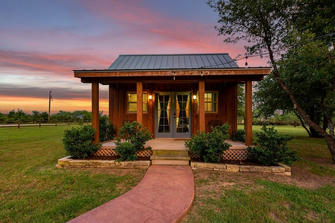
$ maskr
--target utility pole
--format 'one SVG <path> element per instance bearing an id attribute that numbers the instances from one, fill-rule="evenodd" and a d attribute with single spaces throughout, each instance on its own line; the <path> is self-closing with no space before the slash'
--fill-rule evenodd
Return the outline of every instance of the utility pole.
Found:
<path id="1" fill-rule="evenodd" d="M 50 122 L 50 117 L 51 107 L 52 95 L 52 91 L 49 91 L 49 103 L 48 118 L 48 122 Z"/>

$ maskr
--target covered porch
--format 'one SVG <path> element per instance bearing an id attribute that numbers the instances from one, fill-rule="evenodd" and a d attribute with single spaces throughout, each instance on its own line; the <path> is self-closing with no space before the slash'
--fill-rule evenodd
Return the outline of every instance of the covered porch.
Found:
<path id="1" fill-rule="evenodd" d="M 230 127 L 229 132 L 232 136 L 237 130 L 237 84 L 244 84 L 245 94 L 245 109 L 244 126 L 246 134 L 245 145 L 252 145 L 252 81 L 262 80 L 264 76 L 270 73 L 270 68 L 239 68 L 227 54 L 193 54 L 191 55 L 121 55 L 107 70 L 74 70 L 75 77 L 80 78 L 83 83 L 90 83 L 92 87 L 92 126 L 96 130 L 95 143 L 99 143 L 99 84 L 109 85 L 109 119 L 118 130 L 125 121 L 137 121 L 150 131 L 155 139 L 168 138 L 189 138 L 198 132 L 209 131 L 212 126 L 228 123 Z M 170 140 L 168 144 L 178 147 L 178 140 Z M 228 63 L 218 64 L 214 60 L 228 60 Z"/>

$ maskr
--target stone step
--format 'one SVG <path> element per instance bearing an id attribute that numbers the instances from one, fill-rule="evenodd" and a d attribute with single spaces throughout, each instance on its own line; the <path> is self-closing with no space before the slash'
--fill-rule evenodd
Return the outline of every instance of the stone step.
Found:
<path id="1" fill-rule="evenodd" d="M 170 157 L 188 157 L 188 150 L 153 150 L 153 156 L 157 156 Z"/>
<path id="2" fill-rule="evenodd" d="M 190 157 L 188 156 L 157 156 L 153 155 L 149 158 L 152 160 L 190 160 Z"/>
<path id="3" fill-rule="evenodd" d="M 152 160 L 152 165 L 172 165 L 187 166 L 189 165 L 189 160 L 165 160 L 155 159 L 157 160 Z"/>

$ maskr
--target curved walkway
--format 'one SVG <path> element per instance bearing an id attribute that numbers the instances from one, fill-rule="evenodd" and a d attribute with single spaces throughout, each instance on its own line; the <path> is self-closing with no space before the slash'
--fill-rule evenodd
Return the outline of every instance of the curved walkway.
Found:
<path id="1" fill-rule="evenodd" d="M 70 221 L 72 223 L 122 222 L 177 222 L 186 214 L 192 203 L 194 196 L 194 180 L 192 171 L 190 166 L 174 166 L 152 165 L 149 168 L 146 174 L 140 183 L 131 190 L 123 195 L 112 200 Z"/>

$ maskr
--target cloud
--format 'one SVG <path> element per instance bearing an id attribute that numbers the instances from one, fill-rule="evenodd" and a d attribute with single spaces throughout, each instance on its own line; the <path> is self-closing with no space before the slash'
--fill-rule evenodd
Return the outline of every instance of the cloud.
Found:
<path id="1" fill-rule="evenodd" d="M 26 69 L 32 71 L 43 71 L 51 73 L 58 75 L 65 75 L 72 76 L 72 70 L 76 68 L 97 68 L 106 67 L 112 62 L 108 60 L 98 56 L 94 56 L 81 54 L 54 54 L 38 52 L 14 51 L 8 50 L 4 50 L 0 49 L 0 66 L 3 68 L 15 68 Z M 0 70 L 1 73 L 1 67 Z"/>
<path id="2" fill-rule="evenodd" d="M 23 97 L 44 98 L 48 98 L 48 91 L 52 89 L 53 96 L 55 100 L 58 99 L 89 99 L 91 96 L 91 91 L 86 89 L 81 89 L 83 90 L 78 89 L 64 88 L 58 87 L 60 88 L 53 88 L 31 87 L 17 86 L 13 84 L 12 85 L 8 84 L 1 84 L 0 82 L 0 96 L 5 97 Z M 107 99 L 108 97 L 108 91 L 104 90 L 100 90 L 100 98 L 103 99 Z"/>

